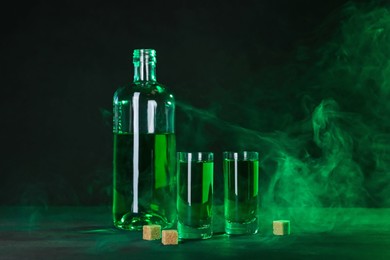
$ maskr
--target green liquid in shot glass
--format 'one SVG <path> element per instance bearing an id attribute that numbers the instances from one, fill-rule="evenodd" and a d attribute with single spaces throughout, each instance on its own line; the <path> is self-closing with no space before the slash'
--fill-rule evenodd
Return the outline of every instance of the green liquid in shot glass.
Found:
<path id="1" fill-rule="evenodd" d="M 225 218 L 227 222 L 246 224 L 257 220 L 258 194 L 258 160 L 235 160 L 224 159 L 224 176 L 225 180 L 224 189 L 224 196 Z"/>
<path id="2" fill-rule="evenodd" d="M 178 191 L 177 206 L 178 220 L 179 224 L 194 228 L 203 228 L 211 225 L 212 214 L 213 186 L 213 162 L 198 162 L 189 162 L 179 162 L 178 183 Z"/>

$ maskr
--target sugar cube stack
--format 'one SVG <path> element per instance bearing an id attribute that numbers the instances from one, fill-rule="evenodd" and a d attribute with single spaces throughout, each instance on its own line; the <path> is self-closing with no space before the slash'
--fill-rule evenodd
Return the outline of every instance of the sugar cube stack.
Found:
<path id="1" fill-rule="evenodd" d="M 288 220 L 276 220 L 274 221 L 273 222 L 273 234 L 276 235 L 280 236 L 289 235 L 290 233 L 290 221 Z"/>
<path id="2" fill-rule="evenodd" d="M 161 238 L 161 226 L 159 225 L 144 225 L 143 228 L 143 239 L 146 240 L 156 240 Z"/>
<path id="3" fill-rule="evenodd" d="M 163 230 L 162 233 L 162 244 L 165 245 L 178 245 L 178 234 L 177 230 Z"/>

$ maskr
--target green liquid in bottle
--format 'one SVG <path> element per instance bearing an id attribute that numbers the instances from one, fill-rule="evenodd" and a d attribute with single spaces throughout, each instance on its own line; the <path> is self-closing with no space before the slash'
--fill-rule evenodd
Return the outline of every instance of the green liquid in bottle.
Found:
<path id="1" fill-rule="evenodd" d="M 143 225 L 150 224 L 160 224 L 163 228 L 168 228 L 172 227 L 175 221 L 175 200 L 174 196 L 176 187 L 175 178 L 175 134 L 114 134 L 113 189 L 113 211 L 114 225 L 119 228 L 131 230 L 141 230 Z"/>

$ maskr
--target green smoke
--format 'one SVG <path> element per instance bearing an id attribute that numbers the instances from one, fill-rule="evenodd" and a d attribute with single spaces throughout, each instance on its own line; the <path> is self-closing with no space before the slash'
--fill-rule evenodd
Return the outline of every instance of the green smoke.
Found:
<path id="1" fill-rule="evenodd" d="M 203 137 L 200 143 L 204 147 L 216 143 L 224 147 L 259 151 L 261 156 L 262 208 L 285 208 L 271 210 L 272 217 L 291 218 L 302 224 L 309 218 L 315 221 L 323 217 L 315 208 L 329 207 L 333 208 L 356 207 L 390 207 L 390 106 L 389 101 L 390 89 L 390 8 L 374 1 L 369 4 L 361 4 L 349 3 L 330 17 L 316 33 L 316 37 L 322 41 L 297 47 L 294 58 L 285 64 L 275 68 L 267 68 L 252 75 L 251 79 L 242 82 L 241 90 L 245 95 L 240 94 L 220 100 L 220 107 L 214 107 L 209 113 L 179 102 L 179 108 L 191 116 L 191 123 L 186 127 L 198 129 L 197 134 Z M 225 115 L 223 107 L 231 107 L 234 102 L 233 115 Z M 214 133 L 224 133 L 229 139 L 209 136 Z M 339 22 L 336 30 L 331 26 L 335 20 Z M 324 229 L 330 229 L 332 225 L 327 225 Z M 335 216 L 327 221 L 335 221 Z M 263 105 L 264 100 L 268 101 L 267 105 Z M 274 128 L 269 132 L 270 124 Z"/>
<path id="2" fill-rule="evenodd" d="M 313 136 L 314 145 L 320 150 L 321 157 L 314 158 L 306 152 L 300 155 L 289 153 L 282 150 L 278 150 L 278 155 L 275 159 L 277 163 L 277 168 L 268 191 L 268 199 L 267 203 L 276 203 L 280 205 L 294 207 L 347 207 L 359 205 L 363 205 L 362 196 L 364 192 L 363 183 L 364 177 L 358 163 L 353 160 L 353 139 L 344 126 L 347 116 L 339 111 L 337 103 L 333 100 L 324 100 L 320 104 L 314 111 L 312 116 Z"/>
<path id="3" fill-rule="evenodd" d="M 390 59 L 390 14 L 388 8 L 371 5 L 359 5 L 348 3 L 338 15 L 343 18 L 339 28 L 330 40 L 310 53 L 308 50 L 304 57 L 316 57 L 315 66 L 307 70 L 306 74 L 295 82 L 304 85 L 305 94 L 311 97 L 310 101 L 314 104 L 316 99 L 318 103 L 310 114 L 312 143 L 293 147 L 304 152 L 298 155 L 280 150 L 275 153 L 279 155 L 276 171 L 269 186 L 267 203 L 288 206 L 314 206 L 337 207 L 370 206 L 389 206 L 389 183 L 390 179 L 389 164 L 389 134 L 385 132 L 389 127 L 389 106 L 387 101 L 389 97 Z M 308 129 L 302 124 L 302 134 Z M 301 135 L 295 138 L 305 138 Z"/>

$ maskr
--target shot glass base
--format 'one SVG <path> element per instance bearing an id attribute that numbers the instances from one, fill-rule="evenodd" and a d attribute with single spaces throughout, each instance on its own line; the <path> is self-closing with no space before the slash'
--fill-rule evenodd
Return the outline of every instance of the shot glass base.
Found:
<path id="1" fill-rule="evenodd" d="M 235 222 L 225 221 L 225 230 L 226 234 L 231 235 L 237 235 L 252 234 L 256 234 L 258 231 L 259 227 L 257 218 L 253 220 L 252 221 L 243 223 Z"/>
<path id="2" fill-rule="evenodd" d="M 178 226 L 178 231 L 179 239 L 208 239 L 212 237 L 212 232 L 211 225 L 206 226 L 198 228 L 190 227 L 180 223 L 179 221 Z"/>

